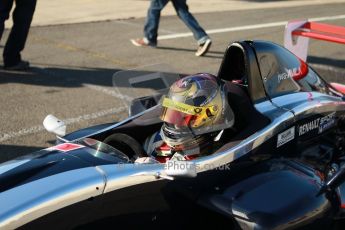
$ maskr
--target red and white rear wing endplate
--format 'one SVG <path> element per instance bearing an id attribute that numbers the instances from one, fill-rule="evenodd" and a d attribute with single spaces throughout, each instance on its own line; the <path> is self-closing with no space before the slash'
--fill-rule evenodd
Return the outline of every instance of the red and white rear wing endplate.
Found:
<path id="1" fill-rule="evenodd" d="M 317 39 L 332 42 L 338 43 L 345 44 L 345 27 L 306 21 L 308 20 L 294 20 L 296 21 L 291 21 L 286 25 L 284 39 L 284 44 L 285 48 L 286 48 L 292 52 L 297 56 L 306 62 L 308 52 L 309 38 Z"/>

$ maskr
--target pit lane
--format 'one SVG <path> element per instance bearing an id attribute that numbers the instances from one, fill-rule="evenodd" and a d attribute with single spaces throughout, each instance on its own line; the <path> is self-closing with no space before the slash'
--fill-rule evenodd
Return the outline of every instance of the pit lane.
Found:
<path id="1" fill-rule="evenodd" d="M 0 90 L 1 94 L 0 107 L 0 161 L 8 160 L 20 155 L 46 147 L 51 146 L 55 136 L 44 131 L 42 121 L 47 114 L 53 114 L 69 123 L 68 132 L 95 124 L 110 122 L 124 119 L 127 115 L 126 108 L 122 106 L 121 95 L 113 94 L 112 83 L 112 76 L 116 71 L 135 68 L 160 63 L 169 63 L 176 72 L 188 73 L 205 72 L 216 74 L 223 56 L 223 52 L 230 41 L 245 39 L 261 39 L 283 44 L 284 22 L 295 18 L 330 18 L 323 22 L 337 25 L 345 26 L 345 18 L 331 18 L 344 14 L 345 4 L 326 4 L 314 6 L 274 9 L 246 10 L 196 14 L 196 16 L 205 29 L 212 32 L 213 45 L 209 53 L 204 58 L 196 58 L 194 54 L 196 44 L 185 25 L 175 16 L 164 17 L 161 22 L 160 29 L 161 40 L 157 49 L 135 47 L 130 44 L 129 39 L 141 36 L 145 18 L 52 26 L 32 27 L 23 58 L 30 60 L 33 66 L 32 71 L 25 73 L 0 71 Z M 343 45 L 313 40 L 310 43 L 308 62 L 325 77 L 330 77 L 332 81 L 345 82 L 345 49 Z M 1 42 L 2 46 L 8 35 L 8 30 Z M 255 27 L 255 25 L 268 25 L 275 22 L 274 26 L 267 26 Z M 230 28 L 242 28 L 236 30 Z"/>

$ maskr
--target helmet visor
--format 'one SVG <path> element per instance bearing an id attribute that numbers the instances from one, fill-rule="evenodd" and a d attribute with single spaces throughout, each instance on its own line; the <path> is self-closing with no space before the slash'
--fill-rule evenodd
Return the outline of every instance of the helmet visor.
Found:
<path id="1" fill-rule="evenodd" d="M 163 121 L 168 123 L 173 124 L 177 127 L 186 127 L 190 126 L 191 121 L 194 120 L 195 120 L 196 116 L 188 114 L 171 109 L 167 108 L 163 108 L 163 112 L 161 118 Z"/>
<path id="2" fill-rule="evenodd" d="M 164 97 L 162 103 L 163 109 L 161 117 L 163 121 L 168 123 L 173 124 L 177 127 L 197 127 L 201 124 L 204 117 L 209 117 L 217 115 L 218 110 L 217 106 L 210 106 L 200 107 L 189 105 L 184 103 L 171 100 L 170 98 Z"/>

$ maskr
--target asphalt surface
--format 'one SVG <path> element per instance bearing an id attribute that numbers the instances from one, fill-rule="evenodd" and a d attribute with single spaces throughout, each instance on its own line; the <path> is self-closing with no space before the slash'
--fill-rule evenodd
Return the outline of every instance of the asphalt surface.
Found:
<path id="1" fill-rule="evenodd" d="M 47 114 L 53 114 L 69 123 L 68 132 L 96 124 L 118 121 L 124 119 L 127 115 L 127 109 L 124 105 L 123 98 L 114 92 L 112 84 L 112 76 L 116 71 L 136 68 L 146 70 L 146 66 L 155 65 L 152 70 L 159 70 L 159 65 L 165 66 L 167 64 L 177 73 L 190 74 L 200 72 L 207 72 L 216 74 L 222 59 L 224 50 L 230 42 L 243 39 L 252 39 L 269 40 L 283 45 L 284 25 L 264 28 L 249 29 L 227 32 L 212 33 L 213 44 L 210 51 L 205 57 L 199 58 L 194 56 L 196 41 L 190 36 L 160 40 L 158 48 L 140 48 L 132 45 L 128 39 L 142 36 L 142 31 L 145 18 L 52 26 L 32 27 L 23 57 L 31 62 L 33 67 L 28 73 L 9 72 L 0 69 L 0 90 L 1 94 L 0 105 L 0 162 L 52 145 L 55 139 L 54 135 L 43 130 L 42 121 Z M 324 5 L 275 9 L 245 10 L 224 12 L 196 14 L 197 19 L 206 30 L 220 29 L 287 21 L 298 18 L 316 18 L 343 15 L 345 11 L 345 4 L 326 4 Z M 326 77 L 331 76 L 334 81 L 345 82 L 345 45 L 311 40 L 308 61 Z M 176 16 L 162 17 L 160 25 L 160 36 L 170 35 L 173 37 L 177 34 L 190 32 Z M 345 26 L 345 19 L 323 21 L 331 24 Z M 1 42 L 1 53 L 9 31 L 6 31 Z"/>

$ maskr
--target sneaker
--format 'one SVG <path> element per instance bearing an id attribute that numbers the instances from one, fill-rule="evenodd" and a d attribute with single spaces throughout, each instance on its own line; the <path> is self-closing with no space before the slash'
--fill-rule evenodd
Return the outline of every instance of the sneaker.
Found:
<path id="1" fill-rule="evenodd" d="M 141 38 L 137 39 L 131 39 L 132 44 L 136 46 L 143 47 L 156 47 L 156 44 L 149 41 L 148 40 L 147 38 Z"/>
<path id="2" fill-rule="evenodd" d="M 199 46 L 195 54 L 197 56 L 202 56 L 206 53 L 207 53 L 212 43 L 211 39 L 207 39 L 205 42 L 205 43 L 199 45 Z"/>
<path id="3" fill-rule="evenodd" d="M 29 69 L 30 65 L 31 64 L 27 61 L 25 61 L 21 60 L 21 61 L 14 65 L 8 66 L 4 66 L 5 71 L 6 70 L 13 71 L 24 71 Z"/>

